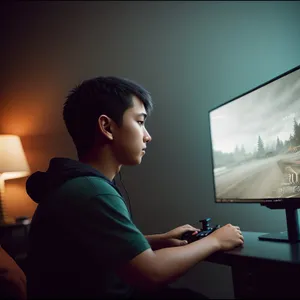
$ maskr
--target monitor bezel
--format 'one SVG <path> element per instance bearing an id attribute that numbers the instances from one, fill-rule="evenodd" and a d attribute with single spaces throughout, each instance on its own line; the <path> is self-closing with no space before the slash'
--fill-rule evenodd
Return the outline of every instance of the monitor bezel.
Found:
<path id="1" fill-rule="evenodd" d="M 258 85 L 251 89 L 239 95 L 234 97 L 227 101 L 208 110 L 208 117 L 209 135 L 210 145 L 211 161 L 212 165 L 211 170 L 212 172 L 213 184 L 214 202 L 218 204 L 245 204 L 254 203 L 259 204 L 278 203 L 278 204 L 282 203 L 293 204 L 300 203 L 300 198 L 264 198 L 258 199 L 254 198 L 246 199 L 246 198 L 241 200 L 237 199 L 230 199 L 218 200 L 216 193 L 216 187 L 214 171 L 214 166 L 213 147 L 212 140 L 211 119 L 210 117 L 212 112 L 219 108 L 239 99 L 246 95 L 247 95 L 257 90 L 294 72 L 300 70 L 300 65 L 286 71 L 259 85 Z"/>

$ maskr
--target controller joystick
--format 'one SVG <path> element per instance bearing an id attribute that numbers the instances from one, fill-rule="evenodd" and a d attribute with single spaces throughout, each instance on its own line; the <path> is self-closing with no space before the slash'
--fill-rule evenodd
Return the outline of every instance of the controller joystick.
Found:
<path id="1" fill-rule="evenodd" d="M 207 218 L 199 221 L 202 225 L 202 229 L 200 230 L 205 231 L 206 231 L 210 229 L 211 228 L 209 223 L 211 220 L 211 218 Z"/>
<path id="2" fill-rule="evenodd" d="M 207 218 L 199 221 L 201 223 L 201 227 L 200 231 L 188 231 L 183 234 L 181 238 L 183 240 L 187 240 L 189 244 L 190 243 L 196 241 L 203 238 L 207 236 L 216 230 L 220 228 L 220 225 L 217 225 L 213 227 L 212 228 L 210 224 L 211 218 Z"/>

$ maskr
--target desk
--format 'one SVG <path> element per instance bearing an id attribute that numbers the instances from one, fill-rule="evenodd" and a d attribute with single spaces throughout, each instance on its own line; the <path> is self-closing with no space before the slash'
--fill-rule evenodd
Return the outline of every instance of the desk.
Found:
<path id="1" fill-rule="evenodd" d="M 230 251 L 216 253 L 210 256 L 206 261 L 231 266 L 235 298 L 239 299 L 244 298 L 300 298 L 300 243 L 292 244 L 282 242 L 264 241 L 258 240 L 259 236 L 266 233 L 252 232 L 243 232 L 244 240 L 244 246 Z"/>

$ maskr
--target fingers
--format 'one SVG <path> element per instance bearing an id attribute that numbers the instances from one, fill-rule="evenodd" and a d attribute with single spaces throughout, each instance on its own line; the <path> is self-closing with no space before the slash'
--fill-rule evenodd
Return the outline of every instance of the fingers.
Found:
<path id="1" fill-rule="evenodd" d="M 170 240 L 170 246 L 174 247 L 181 246 L 188 244 L 188 241 L 186 240 L 185 240 L 174 239 Z"/>
<path id="2" fill-rule="evenodd" d="M 192 226 L 188 224 L 184 225 L 181 227 L 184 228 L 184 229 L 194 231 L 194 230 L 197 231 L 195 230 L 199 231 L 201 229 Z"/>
<path id="3" fill-rule="evenodd" d="M 239 229 L 238 234 L 241 238 L 244 238 L 242 233 Z"/>
<path id="4" fill-rule="evenodd" d="M 241 233 L 241 230 L 239 226 L 234 226 L 239 233 Z"/>
<path id="5" fill-rule="evenodd" d="M 242 242 L 243 244 L 244 242 L 244 238 L 239 226 L 234 226 L 236 229 L 238 233 L 238 235 L 240 239 Z"/>
<path id="6" fill-rule="evenodd" d="M 187 240 L 183 240 L 179 242 L 179 246 L 182 246 L 188 244 L 188 241 Z"/>
<path id="7" fill-rule="evenodd" d="M 244 242 L 244 238 L 241 232 L 237 233 L 239 234 L 239 237 L 243 244 Z"/>

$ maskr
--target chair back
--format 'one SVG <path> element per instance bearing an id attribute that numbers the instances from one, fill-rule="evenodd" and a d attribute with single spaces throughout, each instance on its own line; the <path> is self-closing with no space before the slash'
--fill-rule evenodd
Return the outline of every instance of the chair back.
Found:
<path id="1" fill-rule="evenodd" d="M 22 269 L 18 265 L 16 262 L 0 245 L 0 299 L 26 300 L 27 298 L 26 276 Z"/>

